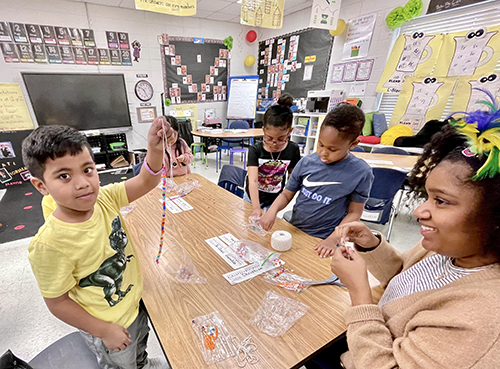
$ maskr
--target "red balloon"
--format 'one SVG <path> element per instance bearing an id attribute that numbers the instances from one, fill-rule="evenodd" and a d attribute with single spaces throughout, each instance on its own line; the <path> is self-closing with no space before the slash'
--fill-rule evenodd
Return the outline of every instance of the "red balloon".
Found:
<path id="1" fill-rule="evenodd" d="M 257 35 L 255 31 L 254 30 L 250 30 L 246 35 L 246 40 L 251 43 L 255 41 L 257 37 Z"/>

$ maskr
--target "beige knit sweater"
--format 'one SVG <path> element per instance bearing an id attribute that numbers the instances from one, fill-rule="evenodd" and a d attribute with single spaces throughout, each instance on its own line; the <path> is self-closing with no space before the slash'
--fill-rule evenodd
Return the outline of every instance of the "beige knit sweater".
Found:
<path id="1" fill-rule="evenodd" d="M 423 368 L 427 369 L 450 368 L 493 369 L 500 368 L 500 264 L 495 264 L 492 268 L 479 271 L 463 277 L 439 289 L 414 293 L 391 302 L 381 308 L 376 305 L 361 305 L 349 308 L 345 313 L 349 351 L 341 357 L 346 369 Z M 397 274 L 413 265 L 424 258 L 435 254 L 425 250 L 419 242 L 416 246 L 402 254 L 391 247 L 386 241 L 382 240 L 381 244 L 372 251 L 360 254 L 364 257 L 372 274 L 385 286 Z"/>

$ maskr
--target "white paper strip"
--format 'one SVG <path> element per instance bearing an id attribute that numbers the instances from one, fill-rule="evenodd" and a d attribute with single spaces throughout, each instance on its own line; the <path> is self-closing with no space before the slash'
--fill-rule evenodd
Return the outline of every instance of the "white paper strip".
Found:
<path id="1" fill-rule="evenodd" d="M 247 265 L 248 264 L 244 261 L 233 251 L 223 242 L 217 237 L 213 237 L 213 238 L 205 240 L 210 247 L 230 265 L 233 269 L 237 269 Z"/>
<path id="2" fill-rule="evenodd" d="M 177 198 L 173 200 L 172 201 L 177 205 L 184 211 L 192 210 L 193 208 L 191 205 L 182 198 Z"/>
<path id="3" fill-rule="evenodd" d="M 243 268 L 224 274 L 223 273 L 223 277 L 232 285 L 239 283 L 252 278 L 265 272 L 272 269 L 277 267 L 271 263 L 266 263 L 266 265 L 262 266 L 258 263 L 253 263 Z"/>
<path id="4" fill-rule="evenodd" d="M 179 213 L 183 211 L 171 201 L 166 201 L 165 203 L 166 209 L 167 209 L 173 214 Z M 161 199 L 160 201 L 163 203 L 163 202 Z"/>
<path id="5" fill-rule="evenodd" d="M 217 237 L 220 239 L 228 245 L 232 244 L 234 242 L 238 241 L 238 238 L 229 233 L 227 233 Z"/>

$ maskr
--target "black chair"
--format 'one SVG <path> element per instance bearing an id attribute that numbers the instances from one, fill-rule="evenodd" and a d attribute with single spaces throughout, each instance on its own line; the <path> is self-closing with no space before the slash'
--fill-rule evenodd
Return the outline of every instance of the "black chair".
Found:
<path id="1" fill-rule="evenodd" d="M 243 198 L 245 190 L 244 191 L 245 182 L 247 171 L 241 168 L 231 165 L 224 165 L 220 173 L 218 181 L 219 186 L 240 197 Z"/>
<path id="2" fill-rule="evenodd" d="M 395 147 L 374 147 L 371 152 L 374 153 L 386 154 L 405 155 L 410 155 L 410 153 L 403 149 Z"/>
<path id="3" fill-rule="evenodd" d="M 42 351 L 29 362 L 29 365 L 36 369 L 99 369 L 100 367 L 94 354 L 87 345 L 79 332 L 73 332 L 63 337 L 50 345 Z"/>
<path id="4" fill-rule="evenodd" d="M 366 202 L 361 220 L 379 224 L 386 224 L 389 220 L 389 229 L 386 237 L 389 241 L 397 206 L 393 207 L 393 200 L 395 195 L 401 188 L 406 177 L 407 173 L 399 170 L 387 168 L 373 168 L 374 179 L 368 201 Z"/>
<path id="5" fill-rule="evenodd" d="M 356 152 L 365 152 L 365 150 L 363 148 L 359 146 L 355 146 L 354 148 L 349 151 Z"/>

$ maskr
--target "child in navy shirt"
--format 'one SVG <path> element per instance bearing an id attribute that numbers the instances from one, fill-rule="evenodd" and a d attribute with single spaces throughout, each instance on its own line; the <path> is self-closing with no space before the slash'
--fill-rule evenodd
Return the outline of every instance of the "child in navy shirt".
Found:
<path id="1" fill-rule="evenodd" d="M 277 213 L 288 205 L 296 193 L 300 191 L 293 209 L 291 223 L 309 235 L 324 239 L 315 248 L 321 257 L 331 256 L 339 240 L 334 229 L 340 224 L 359 220 L 369 195 L 374 176 L 370 167 L 365 161 L 354 156 L 349 152 L 360 142 L 357 138 L 361 133 L 365 120 L 363 111 L 355 106 L 347 104 L 341 104 L 327 114 L 319 132 L 317 152 L 303 158 L 294 169 L 285 189 L 262 217 L 260 221 L 263 228 L 269 231 L 273 226 Z"/>

